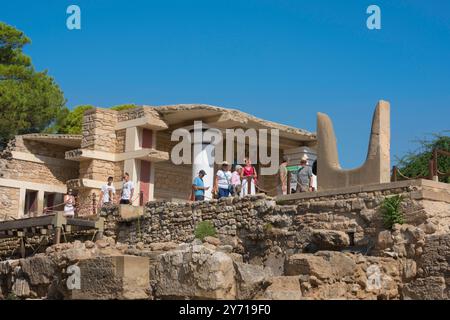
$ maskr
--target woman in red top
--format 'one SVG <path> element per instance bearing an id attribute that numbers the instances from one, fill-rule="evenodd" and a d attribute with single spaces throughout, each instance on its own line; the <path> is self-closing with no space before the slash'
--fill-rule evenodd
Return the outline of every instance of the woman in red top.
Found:
<path id="1" fill-rule="evenodd" d="M 256 194 L 256 186 L 257 176 L 256 169 L 253 167 L 249 158 L 245 158 L 244 160 L 245 164 L 242 171 L 241 175 L 242 185 L 241 196 L 245 196 L 245 195 L 249 194 L 253 195 Z M 248 181 L 251 179 L 251 182 L 250 191 L 249 193 L 248 186 Z M 252 178 L 246 178 L 248 177 L 252 177 Z"/>

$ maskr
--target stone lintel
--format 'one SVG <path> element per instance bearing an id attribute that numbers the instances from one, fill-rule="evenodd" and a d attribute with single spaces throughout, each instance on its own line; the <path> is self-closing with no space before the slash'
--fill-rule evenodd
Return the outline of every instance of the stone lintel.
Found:
<path id="1" fill-rule="evenodd" d="M 147 115 L 143 116 L 143 117 L 130 120 L 122 121 L 117 123 L 114 129 L 117 131 L 118 130 L 126 129 L 132 127 L 138 127 L 150 129 L 158 131 L 160 130 L 164 130 L 168 129 L 168 125 L 162 121 L 160 120 L 155 122 L 155 118 L 147 114 Z"/>
<path id="2" fill-rule="evenodd" d="M 115 153 L 95 150 L 85 149 L 79 149 L 68 151 L 65 155 L 67 160 L 79 161 L 90 160 L 94 159 L 114 162 L 118 162 L 127 160 L 132 159 L 138 159 L 155 162 L 164 161 L 169 160 L 169 153 L 164 151 L 157 150 L 153 148 L 144 148 L 136 150 L 120 153 Z"/>

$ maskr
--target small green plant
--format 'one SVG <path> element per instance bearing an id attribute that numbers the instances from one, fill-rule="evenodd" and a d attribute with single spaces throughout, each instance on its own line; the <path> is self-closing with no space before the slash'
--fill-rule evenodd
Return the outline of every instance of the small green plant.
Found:
<path id="1" fill-rule="evenodd" d="M 391 229 L 396 224 L 404 224 L 404 217 L 401 208 L 401 204 L 404 198 L 400 195 L 396 195 L 396 196 L 385 198 L 381 205 L 383 221 L 386 228 Z"/>
<path id="2" fill-rule="evenodd" d="M 270 223 L 266 223 L 264 226 L 264 230 L 266 233 L 270 233 L 272 231 L 273 227 L 274 226 Z"/>
<path id="3" fill-rule="evenodd" d="M 10 293 L 6 296 L 6 300 L 19 300 L 19 298 L 15 295 L 16 294 L 12 292 Z"/>
<path id="4" fill-rule="evenodd" d="M 208 236 L 215 236 L 216 234 L 216 230 L 212 222 L 210 221 L 202 221 L 198 223 L 195 229 L 195 237 L 203 241 L 204 238 Z"/>

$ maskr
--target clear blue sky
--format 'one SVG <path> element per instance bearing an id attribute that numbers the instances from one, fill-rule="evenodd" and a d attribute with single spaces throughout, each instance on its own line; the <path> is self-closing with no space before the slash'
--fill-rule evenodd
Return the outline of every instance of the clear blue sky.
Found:
<path id="1" fill-rule="evenodd" d="M 130 103 L 155 105 L 185 103 L 203 103 L 238 109 L 261 117 L 312 131 L 316 131 L 316 111 L 328 113 L 334 121 L 341 161 L 344 167 L 358 166 L 365 158 L 373 109 L 379 99 L 390 100 L 392 111 L 392 156 L 398 156 L 415 148 L 414 140 L 428 133 L 449 130 L 450 124 L 450 1 L 398 0 L 394 1 L 256 0 L 154 0 L 138 1 L 86 0 L 20 1 L 0 0 L 0 20 L 22 29 L 34 42 L 26 49 L 38 70 L 47 69 L 64 91 L 69 108 L 83 103 L 103 106 Z M 371 3 L 380 6 L 382 15 L 382 30 L 371 31 L 366 28 L 366 9 Z M 66 27 L 66 9 L 71 3 L 81 6 L 82 30 L 69 31 Z"/>

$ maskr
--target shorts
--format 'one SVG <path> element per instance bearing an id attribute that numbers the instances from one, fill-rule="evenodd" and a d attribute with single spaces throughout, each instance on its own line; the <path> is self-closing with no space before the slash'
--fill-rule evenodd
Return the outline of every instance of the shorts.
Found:
<path id="1" fill-rule="evenodd" d="M 120 204 L 130 204 L 130 200 L 126 199 L 121 199 L 120 202 Z"/>
<path id="2" fill-rule="evenodd" d="M 227 188 L 219 188 L 218 191 L 218 199 L 225 197 L 228 197 L 230 194 L 230 190 Z"/>

